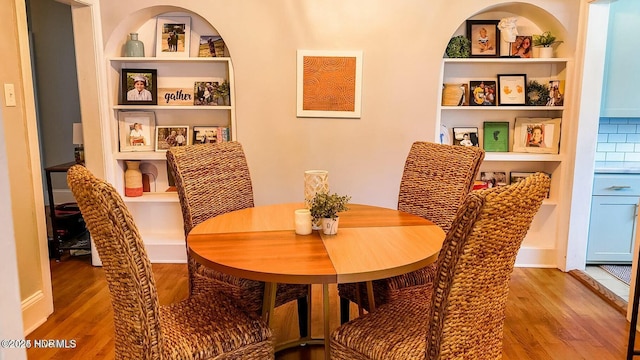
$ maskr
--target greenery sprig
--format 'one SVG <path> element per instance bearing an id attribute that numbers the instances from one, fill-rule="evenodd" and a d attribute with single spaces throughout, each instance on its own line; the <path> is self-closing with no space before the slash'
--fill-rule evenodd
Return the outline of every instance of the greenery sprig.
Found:
<path id="1" fill-rule="evenodd" d="M 533 80 L 528 83 L 526 87 L 527 105 L 534 106 L 545 106 L 549 99 L 549 88 L 546 86 L 537 82 L 536 80 Z"/>
<path id="2" fill-rule="evenodd" d="M 326 218 L 337 219 L 337 213 L 349 210 L 347 205 L 351 198 L 351 196 L 341 196 L 336 193 L 332 194 L 324 193 L 320 192 L 315 195 L 311 202 L 310 208 L 311 216 L 315 219 Z"/>
<path id="3" fill-rule="evenodd" d="M 552 35 L 550 31 L 546 31 L 542 34 L 535 35 L 532 35 L 533 45 L 536 46 L 549 47 L 553 45 L 554 44 L 559 44 L 563 42 L 564 41 L 556 40 L 556 37 Z"/>

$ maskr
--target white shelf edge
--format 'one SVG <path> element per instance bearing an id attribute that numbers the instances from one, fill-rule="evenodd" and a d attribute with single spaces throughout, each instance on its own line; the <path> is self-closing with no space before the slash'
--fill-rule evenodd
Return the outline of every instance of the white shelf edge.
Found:
<path id="1" fill-rule="evenodd" d="M 565 63 L 569 61 L 569 58 L 532 58 L 528 59 L 516 58 L 503 58 L 495 57 L 493 58 L 443 58 L 443 63 L 515 63 L 519 64 L 544 63 Z"/>
<path id="2" fill-rule="evenodd" d="M 554 200 L 544 199 L 542 203 L 542 206 L 557 206 L 557 201 Z"/>
<path id="3" fill-rule="evenodd" d="M 557 154 L 547 154 L 525 153 L 503 152 L 504 153 L 496 152 L 486 152 L 485 155 L 484 161 L 512 161 L 517 162 L 521 161 L 532 162 L 562 162 L 562 156 Z"/>
<path id="4" fill-rule="evenodd" d="M 212 111 L 221 110 L 231 110 L 233 106 L 190 106 L 174 106 L 152 105 L 146 105 L 142 106 L 136 105 L 115 105 L 111 108 L 118 110 L 146 110 L 150 109 L 157 110 L 214 110 Z"/>
<path id="5" fill-rule="evenodd" d="M 148 193 L 144 193 L 143 196 L 136 197 L 132 197 L 122 196 L 124 203 L 141 203 L 164 202 L 179 202 L 177 192 L 152 192 Z"/>
<path id="6" fill-rule="evenodd" d="M 173 58 L 169 57 L 118 57 L 109 57 L 107 61 L 114 62 L 230 62 L 231 58 L 229 57 L 177 57 Z"/>
<path id="7" fill-rule="evenodd" d="M 440 110 L 445 111 L 563 111 L 565 106 L 440 106 Z"/>
<path id="8" fill-rule="evenodd" d="M 145 152 L 120 152 L 114 153 L 114 159 L 117 160 L 166 160 L 166 152 L 162 151 L 149 151 Z"/>

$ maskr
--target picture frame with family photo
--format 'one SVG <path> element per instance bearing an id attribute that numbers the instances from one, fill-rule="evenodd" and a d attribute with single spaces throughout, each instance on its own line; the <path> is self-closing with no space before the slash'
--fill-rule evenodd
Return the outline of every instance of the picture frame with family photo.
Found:
<path id="1" fill-rule="evenodd" d="M 453 145 L 464 146 L 474 146 L 479 147 L 478 128 L 476 127 L 453 127 Z"/>
<path id="2" fill-rule="evenodd" d="M 513 151 L 518 152 L 547 154 L 558 154 L 560 141 L 561 129 L 561 118 L 516 118 L 515 123 L 513 146 Z"/>

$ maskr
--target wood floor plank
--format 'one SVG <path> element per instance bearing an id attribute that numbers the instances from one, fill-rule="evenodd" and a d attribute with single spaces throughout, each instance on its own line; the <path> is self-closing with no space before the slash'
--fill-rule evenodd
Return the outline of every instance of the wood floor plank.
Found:
<path id="1" fill-rule="evenodd" d="M 612 360 L 625 358 L 629 324 L 623 315 L 569 274 L 553 269 L 516 268 L 512 277 L 504 330 L 503 360 L 554 360 L 577 359 Z M 89 257 L 69 257 L 60 262 L 51 262 L 54 303 L 55 311 L 47 321 L 26 338 L 31 339 L 75 339 L 78 346 L 74 349 L 29 349 L 27 353 L 30 360 L 61 359 L 67 360 L 114 359 L 114 330 L 110 298 L 102 268 L 91 266 Z M 161 305 L 181 300 L 188 295 L 186 264 L 154 264 L 153 268 Z M 276 309 L 274 331 L 279 342 L 297 337 L 297 314 L 295 301 Z M 323 359 L 323 347 L 311 346 L 282 352 L 277 355 L 278 360 Z M 313 285 L 312 296 L 313 312 L 312 317 L 313 335 L 322 336 L 322 308 L 321 288 Z M 330 306 L 332 310 L 330 326 L 334 329 L 339 324 L 337 291 L 335 286 L 330 286 Z M 358 313 L 354 305 L 352 309 L 352 317 Z"/>

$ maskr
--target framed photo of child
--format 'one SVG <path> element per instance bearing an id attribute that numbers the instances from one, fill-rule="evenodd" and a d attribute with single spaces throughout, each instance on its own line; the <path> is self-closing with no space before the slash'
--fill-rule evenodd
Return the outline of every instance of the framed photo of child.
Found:
<path id="1" fill-rule="evenodd" d="M 558 154 L 559 150 L 561 127 L 561 118 L 516 118 L 515 124 L 513 148 L 514 152 L 538 153 L 545 154 Z"/>
<path id="2" fill-rule="evenodd" d="M 155 137 L 154 139 L 155 129 L 155 113 L 151 111 L 118 111 L 119 143 L 120 152 L 147 151 L 154 151 Z"/>
<path id="3" fill-rule="evenodd" d="M 471 48 L 470 57 L 499 57 L 500 35 L 500 31 L 498 27 L 499 20 L 466 20 L 467 36 L 471 43 Z"/>
<path id="4" fill-rule="evenodd" d="M 157 105 L 157 70 L 153 69 L 121 69 L 121 105 Z"/>

